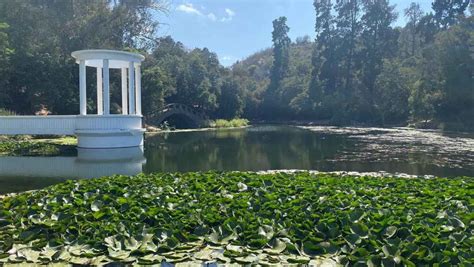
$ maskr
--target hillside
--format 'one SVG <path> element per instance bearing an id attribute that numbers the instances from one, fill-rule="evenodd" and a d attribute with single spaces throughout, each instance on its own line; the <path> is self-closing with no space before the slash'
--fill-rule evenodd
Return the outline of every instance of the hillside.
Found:
<path id="1" fill-rule="evenodd" d="M 272 55 L 272 48 L 267 48 L 249 56 L 242 61 L 238 61 L 230 67 L 236 72 L 243 71 L 250 77 L 256 81 L 262 82 L 263 81 L 269 81 L 270 77 L 270 71 L 272 64 L 273 60 Z M 290 61 L 298 62 L 298 64 L 294 64 L 290 63 L 290 65 L 299 65 L 309 69 L 311 68 L 311 55 L 313 47 L 313 43 L 306 39 L 302 39 L 302 42 L 298 37 L 298 41 L 291 43 L 290 50 Z"/>

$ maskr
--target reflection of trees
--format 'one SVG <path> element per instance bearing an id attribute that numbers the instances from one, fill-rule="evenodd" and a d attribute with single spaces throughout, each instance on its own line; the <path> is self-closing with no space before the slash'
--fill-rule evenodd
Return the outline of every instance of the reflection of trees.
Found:
<path id="1" fill-rule="evenodd" d="M 148 161 L 145 171 L 183 171 L 216 169 L 221 170 L 251 170 L 274 169 L 314 169 L 314 164 L 330 157 L 334 157 L 338 150 L 345 143 L 336 137 L 329 138 L 303 130 L 291 127 L 261 128 L 257 127 L 252 130 L 244 129 L 197 132 L 188 132 L 174 133 L 167 135 L 158 135 L 147 138 L 145 153 Z"/>
<path id="2" fill-rule="evenodd" d="M 462 175 L 472 173 L 469 168 L 437 165 L 440 159 L 435 158 L 438 154 L 427 151 L 418 151 L 419 144 L 409 149 L 409 144 L 394 144 L 390 142 L 370 139 L 351 138 L 346 134 L 319 133 L 292 127 L 258 126 L 245 129 L 172 133 L 147 137 L 145 153 L 147 160 L 145 172 L 158 171 L 233 170 L 299 169 L 312 169 L 326 171 L 358 171 L 369 172 L 382 170 L 390 173 L 402 172 L 412 174 L 430 174 L 443 176 Z"/>

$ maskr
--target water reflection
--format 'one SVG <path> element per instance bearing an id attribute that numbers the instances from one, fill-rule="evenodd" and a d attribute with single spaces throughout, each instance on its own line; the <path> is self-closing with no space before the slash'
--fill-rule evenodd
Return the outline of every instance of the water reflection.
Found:
<path id="1" fill-rule="evenodd" d="M 147 138 L 145 145 L 145 154 L 148 161 L 144 169 L 145 172 L 168 171 L 227 170 L 249 170 L 254 171 L 272 169 L 308 169 L 326 171 L 358 171 L 362 172 L 383 171 L 394 173 L 398 172 L 419 175 L 429 174 L 443 176 L 474 175 L 474 167 L 472 163 L 473 147 L 466 148 L 466 144 L 471 144 L 473 140 L 468 137 L 446 137 L 435 145 L 432 134 L 421 134 L 416 142 L 403 136 L 414 136 L 413 131 L 397 130 L 398 142 L 393 141 L 393 131 L 389 129 L 380 129 L 377 133 L 369 129 L 362 133 L 353 130 L 362 128 L 346 129 L 342 132 L 332 132 L 330 127 L 325 131 L 282 126 L 258 126 L 245 129 L 197 132 L 185 132 L 153 135 Z M 449 150 L 440 147 L 453 145 L 446 138 L 455 138 L 455 142 L 462 142 L 463 149 Z M 434 149 L 426 150 L 427 144 Z M 333 128 L 339 130 L 344 128 Z"/>
<path id="2" fill-rule="evenodd" d="M 21 191 L 38 188 L 64 180 L 68 179 L 87 178 L 93 178 L 116 174 L 125 175 L 135 175 L 142 172 L 142 168 L 146 161 L 144 154 L 143 147 L 136 147 L 132 148 L 102 149 L 78 149 L 77 157 L 0 157 L 0 193 Z"/>
<path id="3" fill-rule="evenodd" d="M 98 177 L 115 174 L 134 175 L 138 173 L 222 170 L 257 171 L 275 169 L 298 169 L 328 171 L 351 171 L 368 172 L 383 171 L 393 173 L 405 173 L 417 175 L 456 176 L 462 175 L 474 176 L 474 135 L 452 134 L 446 135 L 440 132 L 399 129 L 332 127 L 312 127 L 302 128 L 286 126 L 256 126 L 242 129 L 162 133 L 146 136 L 145 148 L 109 149 L 105 150 L 95 149 L 87 150 L 79 148 L 77 157 L 0 157 L 0 194 L 40 188 L 68 179 Z"/>

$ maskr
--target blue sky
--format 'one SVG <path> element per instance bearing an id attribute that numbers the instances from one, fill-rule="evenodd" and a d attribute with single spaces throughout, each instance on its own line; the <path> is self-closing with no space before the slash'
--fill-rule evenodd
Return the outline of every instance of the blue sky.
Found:
<path id="1" fill-rule="evenodd" d="M 217 54 L 221 63 L 227 66 L 256 52 L 271 46 L 272 21 L 279 16 L 287 16 L 290 29 L 289 35 L 293 41 L 297 37 L 308 35 L 314 39 L 314 13 L 312 4 L 313 0 L 169 0 L 169 10 L 167 14 L 159 14 L 158 19 L 162 25 L 159 31 L 159 36 L 171 35 L 174 39 L 183 43 L 187 48 L 206 47 Z M 404 23 L 403 10 L 414 0 L 391 0 L 391 4 L 396 4 L 399 18 L 396 24 L 400 25 Z M 431 0 L 418 0 L 419 5 L 427 12 L 431 7 Z"/>

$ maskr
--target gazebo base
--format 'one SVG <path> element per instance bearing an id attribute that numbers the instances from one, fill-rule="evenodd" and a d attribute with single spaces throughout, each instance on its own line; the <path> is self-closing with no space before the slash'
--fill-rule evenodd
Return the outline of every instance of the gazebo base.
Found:
<path id="1" fill-rule="evenodd" d="M 80 115 L 64 116 L 50 115 L 52 116 L 0 116 L 0 135 L 19 135 L 23 134 L 30 135 L 76 135 L 78 138 L 78 148 L 116 148 L 137 147 L 143 145 L 143 134 L 145 131 L 142 127 L 142 115 L 90 115 L 84 116 Z"/>
<path id="2" fill-rule="evenodd" d="M 116 148 L 137 147 L 143 145 L 144 135 L 145 129 L 133 129 L 129 130 L 80 130 L 76 131 L 76 135 L 78 139 L 78 148 L 92 148 L 96 149 L 107 148 Z"/>

